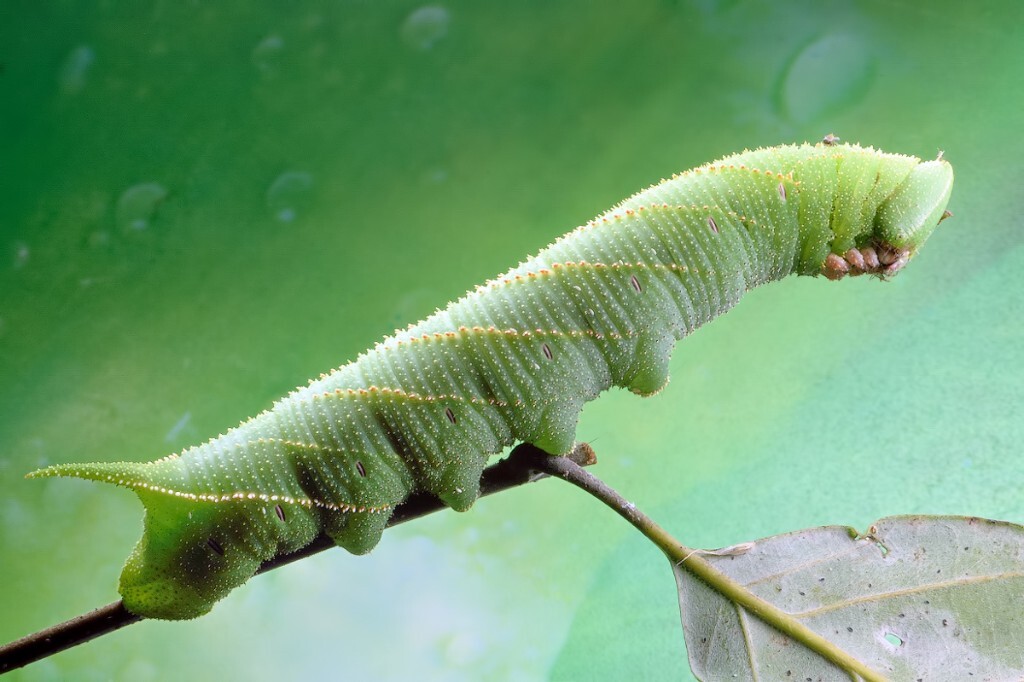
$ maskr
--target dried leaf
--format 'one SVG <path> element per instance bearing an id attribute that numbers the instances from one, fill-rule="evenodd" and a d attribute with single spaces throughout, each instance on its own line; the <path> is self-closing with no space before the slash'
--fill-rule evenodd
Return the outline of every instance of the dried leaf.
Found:
<path id="1" fill-rule="evenodd" d="M 799 531 L 759 540 L 743 553 L 700 555 L 715 569 L 842 649 L 849 657 L 894 680 L 1019 680 L 1024 672 L 1024 526 L 969 517 L 905 516 L 882 519 L 865 536 L 848 527 L 832 526 Z M 862 679 L 761 619 L 692 574 L 685 567 L 674 566 L 687 648 L 693 673 L 703 680 L 839 680 Z"/>

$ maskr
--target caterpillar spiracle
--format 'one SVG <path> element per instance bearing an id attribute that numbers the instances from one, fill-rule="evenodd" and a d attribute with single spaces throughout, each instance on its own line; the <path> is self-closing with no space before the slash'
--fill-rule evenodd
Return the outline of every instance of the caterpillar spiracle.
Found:
<path id="1" fill-rule="evenodd" d="M 115 484 L 135 491 L 145 507 L 144 534 L 123 569 L 119 587 L 126 609 L 145 617 L 180 619 L 199 617 L 273 556 L 301 548 L 323 532 L 352 553 L 365 553 L 377 544 L 394 507 L 414 491 L 428 491 L 456 510 L 467 510 L 478 496 L 480 475 L 490 456 L 517 442 L 529 442 L 554 455 L 571 450 L 582 405 L 613 385 L 649 396 L 667 384 L 670 353 L 676 341 L 734 306 L 748 289 L 793 274 L 841 279 L 844 275 L 873 274 L 888 279 L 904 267 L 943 218 L 954 178 L 950 164 L 826 141 L 822 143 L 775 147 L 742 152 L 675 176 L 638 193 L 426 319 L 383 340 L 355 360 L 291 392 L 266 411 L 207 442 L 156 461 L 53 465 L 29 476 L 70 476 Z"/>

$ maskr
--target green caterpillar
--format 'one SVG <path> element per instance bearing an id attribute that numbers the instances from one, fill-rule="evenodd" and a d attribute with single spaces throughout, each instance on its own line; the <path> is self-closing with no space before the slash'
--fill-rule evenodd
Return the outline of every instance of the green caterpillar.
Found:
<path id="1" fill-rule="evenodd" d="M 669 356 L 676 341 L 736 304 L 747 289 L 794 274 L 839 278 L 846 274 L 894 275 L 914 255 L 944 216 L 954 176 L 949 164 L 826 141 L 747 151 L 675 176 L 639 193 L 428 318 L 384 340 L 352 362 L 290 393 L 268 410 L 204 444 L 156 461 L 56 465 L 29 476 L 70 476 L 112 483 L 135 490 L 146 508 L 144 533 L 122 572 L 119 589 L 128 610 L 146 617 L 180 619 L 201 616 L 270 557 L 301 548 L 322 532 L 353 553 L 366 553 L 378 543 L 392 510 L 414 490 L 428 490 L 456 510 L 467 510 L 478 496 L 480 475 L 490 456 L 517 442 L 529 442 L 554 455 L 571 450 L 581 405 L 614 384 L 648 396 L 667 383 Z"/>

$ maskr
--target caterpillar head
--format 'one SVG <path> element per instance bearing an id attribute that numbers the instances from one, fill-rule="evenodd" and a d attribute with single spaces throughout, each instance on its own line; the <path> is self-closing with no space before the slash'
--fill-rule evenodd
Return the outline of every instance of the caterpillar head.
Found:
<path id="1" fill-rule="evenodd" d="M 877 209 L 868 241 L 859 248 L 852 248 L 841 254 L 831 253 L 825 259 L 821 271 L 828 279 L 840 279 L 846 275 L 875 274 L 885 278 L 893 275 L 900 271 L 928 238 L 939 223 L 952 214 L 945 210 L 952 190 L 953 176 L 952 166 L 939 156 L 936 160 L 917 164 L 905 179 Z"/>
<path id="2" fill-rule="evenodd" d="M 925 241 L 940 221 L 947 215 L 945 210 L 952 190 L 953 174 L 951 165 L 940 158 L 916 166 L 905 180 L 881 206 L 876 216 L 875 225 L 876 238 L 880 244 L 888 244 L 895 248 L 915 252 Z"/>

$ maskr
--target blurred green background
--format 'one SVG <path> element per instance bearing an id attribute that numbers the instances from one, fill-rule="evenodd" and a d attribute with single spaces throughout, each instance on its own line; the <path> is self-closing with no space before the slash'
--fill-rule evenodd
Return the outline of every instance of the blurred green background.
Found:
<path id="1" fill-rule="evenodd" d="M 739 308 L 678 346 L 670 388 L 648 401 L 617 391 L 586 407 L 578 432 L 600 455 L 597 473 L 693 546 L 715 547 L 824 523 L 867 524 L 894 513 L 963 513 L 1023 522 L 1024 267 L 1023 228 L 1024 5 L 1018 2 L 763 2 L 732 0 L 414 3 L 351 0 L 327 3 L 169 2 L 2 2 L 0 13 L 0 642 L 115 600 L 117 574 L 141 530 L 141 507 L 130 492 L 69 480 L 25 481 L 24 472 L 58 461 L 155 458 L 222 432 L 310 377 L 343 363 L 396 327 L 416 320 L 633 192 L 672 173 L 746 147 L 819 139 L 825 134 L 931 159 L 942 149 L 956 170 L 953 212 L 907 271 L 893 282 L 793 279 L 752 293 Z M 391 531 L 369 558 L 333 551 L 254 580 L 194 623 L 144 622 L 12 674 L 12 679 L 673 679 L 688 677 L 671 570 L 622 521 L 564 483 L 547 481 L 482 501 L 467 515 L 448 512 Z"/>

